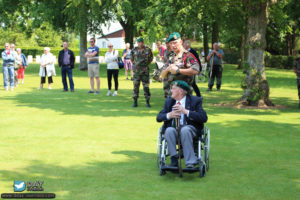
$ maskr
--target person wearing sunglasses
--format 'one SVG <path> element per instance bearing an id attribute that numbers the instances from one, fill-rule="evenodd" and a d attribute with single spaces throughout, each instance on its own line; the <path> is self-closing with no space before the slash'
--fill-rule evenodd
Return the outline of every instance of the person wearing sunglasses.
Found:
<path id="1" fill-rule="evenodd" d="M 115 88 L 115 90 L 112 96 L 117 96 L 118 88 L 118 77 L 119 71 L 118 60 L 119 54 L 118 56 L 118 51 L 113 49 L 113 47 L 112 43 L 109 43 L 108 47 L 108 51 L 105 55 L 105 61 L 107 64 L 107 71 L 108 89 L 107 96 L 109 96 L 111 95 L 112 77 L 114 78 Z"/>
<path id="2" fill-rule="evenodd" d="M 100 88 L 99 69 L 99 46 L 98 48 L 95 44 L 95 38 L 91 38 L 89 42 L 90 44 L 90 46 L 85 54 L 88 60 L 88 76 L 90 77 L 90 81 L 91 89 L 88 93 L 90 93 L 99 94 Z M 97 88 L 96 93 L 94 90 L 94 79 L 96 79 Z"/>

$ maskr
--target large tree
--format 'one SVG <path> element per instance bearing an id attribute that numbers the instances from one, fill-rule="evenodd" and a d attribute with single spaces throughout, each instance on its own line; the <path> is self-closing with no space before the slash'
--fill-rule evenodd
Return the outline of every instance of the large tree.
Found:
<path id="1" fill-rule="evenodd" d="M 104 0 L 88 0 L 90 1 L 82 0 L 58 0 L 54 1 L 42 0 L 31 0 L 31 3 L 27 4 L 26 6 L 30 12 L 31 18 L 34 19 L 33 24 L 35 27 L 39 27 L 44 21 L 51 23 L 56 30 L 65 32 L 70 31 L 80 35 L 80 64 L 79 69 L 82 70 L 87 69 L 87 61 L 84 55 L 86 51 L 87 47 L 87 34 L 102 34 L 101 25 L 107 21 L 107 20 L 111 19 L 113 15 L 111 11 L 115 2 L 116 1 Z"/>
<path id="2" fill-rule="evenodd" d="M 115 5 L 114 12 L 116 16 L 117 21 L 118 20 L 125 32 L 125 41 L 126 43 L 130 43 L 130 46 L 133 47 L 133 40 L 135 36 L 138 36 L 139 32 L 138 33 L 137 25 L 144 17 L 144 13 L 143 11 L 149 6 L 151 2 L 150 1 L 136 0 L 119 0 Z"/>
<path id="3" fill-rule="evenodd" d="M 247 6 L 250 12 L 249 13 L 247 27 L 248 25 L 248 31 L 247 44 L 249 47 L 247 66 L 245 70 L 246 76 L 243 86 L 244 90 L 244 94 L 241 99 L 240 102 L 246 105 L 264 105 L 271 106 L 273 105 L 269 98 L 270 91 L 265 72 L 264 58 L 264 54 L 266 46 L 266 37 L 267 17 L 268 6 L 272 2 L 268 0 L 247 0 Z"/>

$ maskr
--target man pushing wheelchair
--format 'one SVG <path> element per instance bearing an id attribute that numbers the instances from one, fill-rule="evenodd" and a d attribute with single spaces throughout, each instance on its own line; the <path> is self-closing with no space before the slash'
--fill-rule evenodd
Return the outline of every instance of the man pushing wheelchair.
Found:
<path id="1" fill-rule="evenodd" d="M 195 166 L 199 164 L 199 159 L 201 159 L 201 143 L 204 140 L 200 141 L 201 137 L 200 137 L 203 132 L 204 124 L 207 120 L 207 115 L 202 106 L 202 98 L 200 97 L 193 96 L 189 94 L 190 86 L 184 81 L 178 80 L 173 82 L 171 93 L 172 93 L 171 98 L 166 99 L 165 104 L 162 110 L 157 116 L 157 122 L 164 122 L 161 132 L 163 133 L 163 137 L 166 142 L 166 147 L 168 154 L 171 158 L 171 165 L 165 167 L 169 167 L 174 168 L 178 167 L 178 157 L 180 160 L 180 150 L 182 145 L 182 149 L 186 168 L 189 169 L 195 168 Z M 199 144 L 200 148 L 198 152 L 195 153 L 194 148 L 194 139 L 199 137 Z M 159 159 L 163 160 L 159 163 L 164 166 L 164 154 L 160 152 L 164 152 L 164 149 L 160 149 Z M 177 154 L 176 145 L 178 145 L 179 152 Z M 181 161 L 179 164 L 179 173 L 181 166 Z M 160 143 L 163 141 L 161 139 Z M 179 133 L 180 139 L 178 136 Z"/>

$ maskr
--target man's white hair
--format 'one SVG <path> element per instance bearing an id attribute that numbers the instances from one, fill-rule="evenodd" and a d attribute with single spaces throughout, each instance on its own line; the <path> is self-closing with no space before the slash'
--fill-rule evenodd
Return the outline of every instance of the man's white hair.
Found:
<path id="1" fill-rule="evenodd" d="M 47 51 L 50 52 L 50 48 L 49 47 L 46 47 L 43 49 Z"/>

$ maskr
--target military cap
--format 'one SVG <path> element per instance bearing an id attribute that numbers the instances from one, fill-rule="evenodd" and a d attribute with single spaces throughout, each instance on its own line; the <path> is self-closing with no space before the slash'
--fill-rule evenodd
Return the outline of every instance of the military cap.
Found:
<path id="1" fill-rule="evenodd" d="M 167 40 L 167 44 L 168 43 L 171 41 L 179 39 L 181 37 L 179 33 L 178 32 L 174 32 L 170 34 Z"/>
<path id="2" fill-rule="evenodd" d="M 137 42 L 144 42 L 144 39 L 143 38 L 139 38 L 138 37 Z"/>
<path id="3" fill-rule="evenodd" d="M 177 81 L 173 81 L 173 85 L 177 85 L 176 86 L 181 88 L 187 92 L 191 91 L 190 90 L 190 86 L 184 81 L 180 80 L 175 80 Z"/>

